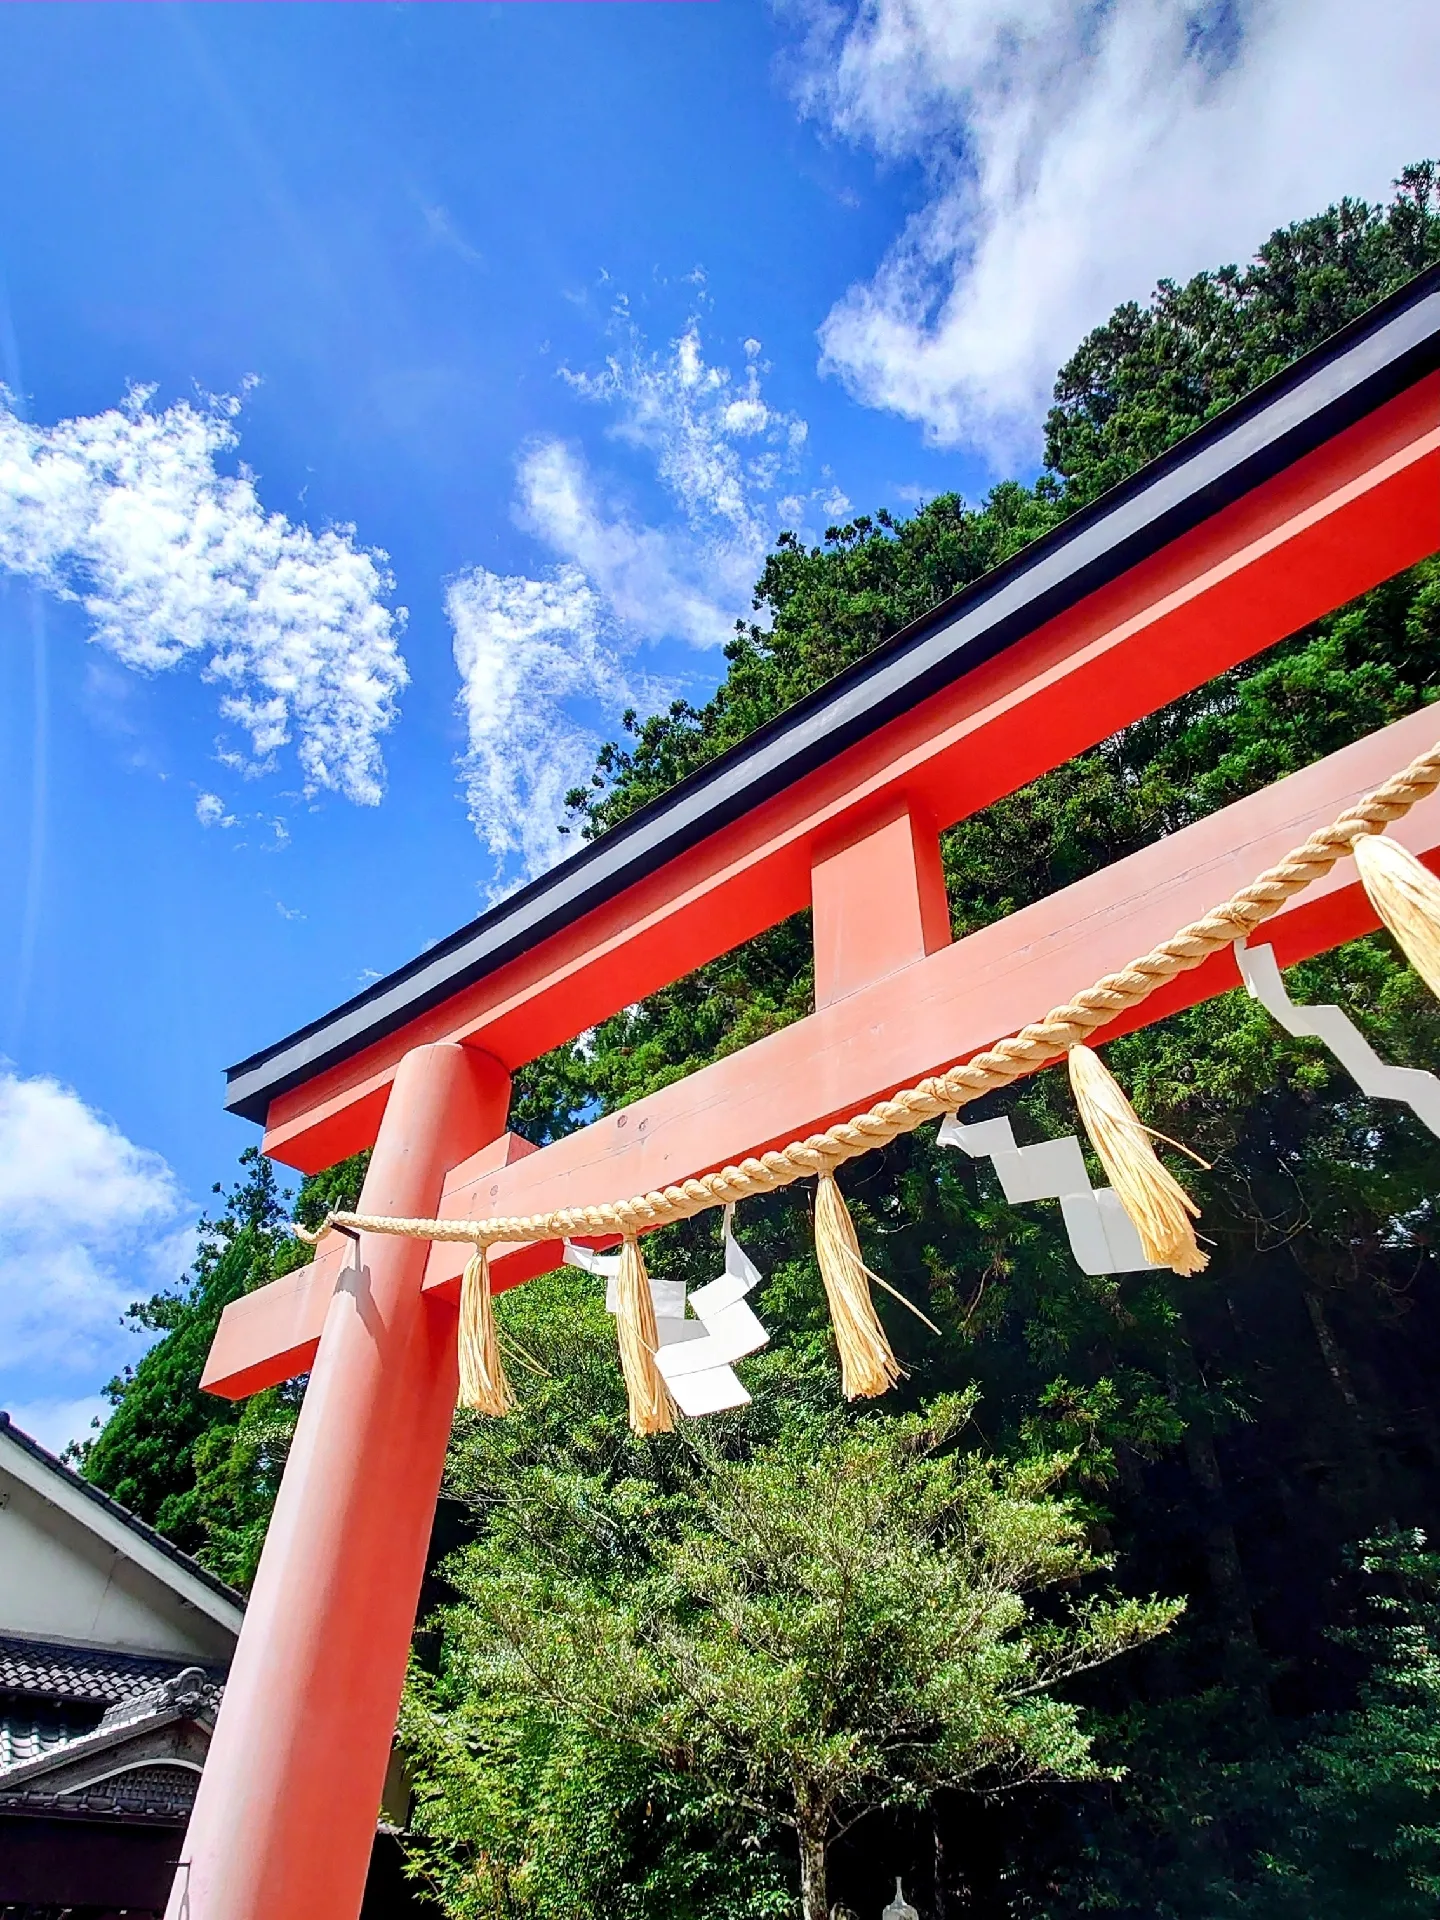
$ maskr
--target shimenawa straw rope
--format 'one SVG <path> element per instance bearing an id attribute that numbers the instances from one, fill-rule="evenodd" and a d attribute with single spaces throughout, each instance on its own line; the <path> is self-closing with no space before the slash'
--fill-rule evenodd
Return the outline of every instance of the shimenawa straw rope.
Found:
<path id="1" fill-rule="evenodd" d="M 1357 843 L 1380 832 L 1440 786 L 1439 743 L 1227 900 L 1118 972 L 1103 977 L 1042 1020 L 973 1057 L 807 1139 L 667 1188 L 600 1205 L 481 1220 L 408 1219 L 346 1211 L 332 1213 L 315 1233 L 296 1227 L 299 1236 L 313 1244 L 330 1226 L 439 1241 L 489 1245 L 591 1236 L 633 1235 L 738 1200 L 818 1176 L 1050 1063 L 1181 974 L 1248 934 L 1355 849 Z"/>
<path id="2" fill-rule="evenodd" d="M 1128 1216 L 1136 1227 L 1147 1260 L 1186 1276 L 1204 1270 L 1209 1259 L 1198 1247 L 1190 1220 L 1199 1217 L 1199 1208 L 1158 1158 L 1151 1133 L 1140 1121 L 1123 1091 L 1097 1054 L 1082 1044 L 1069 1050 L 1068 1067 L 1073 1092 L 1088 1135 Z"/>
<path id="3" fill-rule="evenodd" d="M 462 1276 L 458 1340 L 459 1382 L 457 1405 L 495 1417 L 510 1412 L 516 1404 L 501 1358 L 494 1314 L 487 1253 L 484 1247 L 477 1247 Z"/>
<path id="4" fill-rule="evenodd" d="M 619 1353 L 627 1389 L 630 1426 L 637 1434 L 651 1435 L 674 1430 L 675 1408 L 667 1386 L 655 1362 L 658 1334 L 653 1299 L 644 1261 L 636 1238 L 628 1236 L 622 1244 L 616 1282 L 616 1322 Z"/>

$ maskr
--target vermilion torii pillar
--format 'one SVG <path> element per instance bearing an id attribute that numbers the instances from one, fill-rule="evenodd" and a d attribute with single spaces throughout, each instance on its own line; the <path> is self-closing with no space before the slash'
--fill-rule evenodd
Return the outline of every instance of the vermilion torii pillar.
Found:
<path id="1" fill-rule="evenodd" d="M 178 1871 L 169 1913 L 218 1920 L 352 1918 L 359 1912 L 456 1393 L 456 1305 L 422 1290 L 427 1244 L 368 1235 L 334 1290 Z M 444 1043 L 415 1049 L 402 1058 L 366 1179 L 362 1204 L 381 1212 L 428 1215 L 439 1201 L 449 1157 L 503 1131 L 510 1076 L 484 1053 Z"/>
<path id="2" fill-rule="evenodd" d="M 801 1136 L 983 1048 L 1201 913 L 1436 740 L 1434 710 L 1413 716 L 953 946 L 938 861 L 939 830 L 1440 547 L 1440 273 L 1430 275 L 655 805 L 347 1006 L 231 1071 L 231 1108 L 266 1123 L 266 1151 L 307 1171 L 374 1143 L 363 1211 L 476 1218 L 595 1203 L 659 1187 Z M 314 1263 L 227 1308 L 205 1374 L 210 1390 L 236 1396 L 310 1369 L 305 1403 L 175 1882 L 168 1920 L 354 1920 L 360 1904 L 455 1392 L 455 1305 L 465 1248 L 398 1239 L 328 1235 Z M 816 1012 L 748 1049 L 539 1151 L 504 1131 L 511 1070 L 806 905 L 815 911 Z M 1347 866 L 1293 901 L 1263 931 L 1284 965 L 1375 926 L 1367 901 Z M 1122 1023 L 1139 1024 L 1238 984 L 1229 953 L 1180 978 Z M 514 1284 L 559 1263 L 557 1244 L 491 1250 L 496 1286 Z M 1400 822 L 1396 835 L 1440 870 L 1440 802 Z"/>

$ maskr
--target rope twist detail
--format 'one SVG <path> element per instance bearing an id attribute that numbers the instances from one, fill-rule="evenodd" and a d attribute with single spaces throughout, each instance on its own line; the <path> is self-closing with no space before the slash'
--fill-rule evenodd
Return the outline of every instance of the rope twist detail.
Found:
<path id="1" fill-rule="evenodd" d="M 721 1205 L 832 1172 L 840 1165 L 1046 1065 L 1184 972 L 1192 970 L 1272 917 L 1285 902 L 1328 873 L 1366 835 L 1376 834 L 1440 787 L 1439 742 L 1226 901 L 1115 973 L 1107 974 L 1038 1021 L 941 1074 L 930 1076 L 818 1134 L 660 1190 L 598 1205 L 484 1220 L 410 1219 L 343 1211 L 330 1213 L 317 1231 L 293 1230 L 312 1245 L 331 1227 L 480 1246 L 578 1237 L 625 1236 L 682 1220 Z"/>

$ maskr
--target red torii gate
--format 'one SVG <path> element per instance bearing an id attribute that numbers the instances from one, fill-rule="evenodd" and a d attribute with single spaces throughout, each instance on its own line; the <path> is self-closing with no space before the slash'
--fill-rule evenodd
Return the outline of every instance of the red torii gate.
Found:
<path id="1" fill-rule="evenodd" d="M 953 945 L 937 840 L 944 828 L 1440 548 L 1440 271 L 1429 273 L 1126 483 L 543 879 L 334 1013 L 230 1071 L 229 1107 L 266 1125 L 265 1151 L 306 1172 L 373 1144 L 361 1209 L 374 1214 L 481 1219 L 591 1204 L 670 1184 L 809 1134 L 989 1045 L 1223 898 L 1436 740 L 1427 709 Z M 359 1909 L 456 1392 L 456 1316 L 464 1247 L 366 1235 L 358 1248 L 332 1233 L 311 1265 L 226 1308 L 204 1375 L 207 1389 L 236 1398 L 309 1369 L 310 1382 L 178 1870 L 168 1920 L 353 1920 Z M 539 1151 L 505 1129 L 511 1071 L 803 907 L 813 907 L 817 1010 L 786 1029 Z M 1335 869 L 1265 926 L 1284 966 L 1377 926 L 1353 868 Z M 1227 949 L 1106 1030 L 1142 1025 L 1239 984 Z M 491 1249 L 497 1289 L 553 1269 L 562 1255 L 559 1242 Z M 1391 831 L 1440 872 L 1440 810 L 1420 808 Z"/>

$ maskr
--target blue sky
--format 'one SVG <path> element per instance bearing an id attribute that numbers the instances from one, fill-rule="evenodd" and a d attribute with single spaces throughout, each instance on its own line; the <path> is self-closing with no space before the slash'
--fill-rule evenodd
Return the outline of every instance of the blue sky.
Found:
<path id="1" fill-rule="evenodd" d="M 557 799 L 628 705 L 708 693 L 766 547 L 783 525 L 817 536 L 832 519 L 1032 470 L 1050 376 L 1086 327 L 1161 276 L 1243 256 L 1269 227 L 1346 191 L 1379 196 L 1405 161 L 1440 149 L 1440 25 L 1419 0 L 1372 8 L 1362 39 L 1341 0 L 1190 6 L 1159 0 L 897 0 L 560 5 L 6 6 L 0 20 L 0 766 L 0 1399 L 52 1443 L 86 1427 L 103 1380 L 134 1347 L 119 1309 L 182 1268 L 198 1208 L 253 1134 L 220 1111 L 223 1066 L 341 1000 L 558 855 Z"/>

